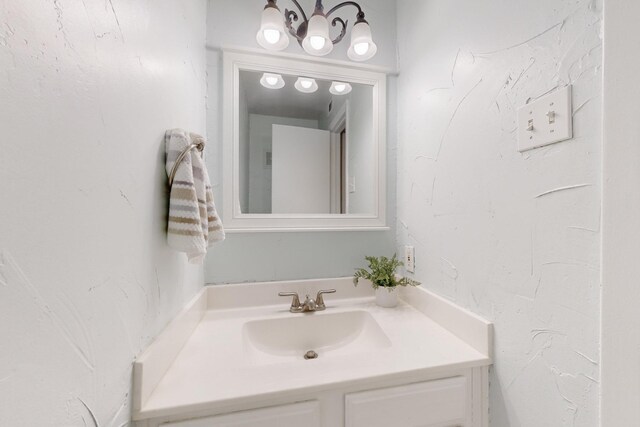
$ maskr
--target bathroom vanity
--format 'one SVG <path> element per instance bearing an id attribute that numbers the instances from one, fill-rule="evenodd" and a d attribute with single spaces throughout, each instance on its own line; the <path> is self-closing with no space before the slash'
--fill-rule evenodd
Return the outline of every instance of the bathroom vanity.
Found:
<path id="1" fill-rule="evenodd" d="M 400 305 L 393 309 L 376 307 L 371 287 L 363 283 L 355 289 L 350 278 L 335 279 L 212 286 L 203 290 L 136 361 L 134 367 L 134 419 L 139 427 L 272 427 L 307 426 L 318 427 L 487 426 L 487 409 L 488 368 L 491 363 L 492 324 L 419 287 L 402 289 Z M 336 294 L 325 295 L 326 310 L 312 313 L 290 313 L 291 299 L 277 296 L 279 292 L 296 292 L 315 296 L 318 290 L 336 288 Z M 308 360 L 303 356 L 311 350 L 318 356 Z"/>

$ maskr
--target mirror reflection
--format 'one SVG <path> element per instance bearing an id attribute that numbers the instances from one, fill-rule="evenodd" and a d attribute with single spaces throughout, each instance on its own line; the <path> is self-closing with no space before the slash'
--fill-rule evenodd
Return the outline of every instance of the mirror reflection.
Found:
<path id="1" fill-rule="evenodd" d="M 376 196 L 376 145 L 373 140 L 373 86 L 274 73 L 239 70 L 239 199 L 242 214 L 370 214 L 375 212 Z"/>

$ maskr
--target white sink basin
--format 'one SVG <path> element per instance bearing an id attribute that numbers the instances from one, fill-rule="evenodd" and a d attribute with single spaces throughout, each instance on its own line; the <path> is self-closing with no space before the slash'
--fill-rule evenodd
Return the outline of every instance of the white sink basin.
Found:
<path id="1" fill-rule="evenodd" d="M 291 317 L 250 321 L 245 324 L 242 331 L 245 354 L 252 361 L 259 364 L 280 362 L 293 359 L 304 361 L 304 356 L 306 352 L 311 350 L 318 354 L 318 359 L 340 355 L 370 352 L 390 347 L 391 342 L 372 316 L 367 311 L 348 311 L 350 312 L 330 313 L 291 314 Z"/>

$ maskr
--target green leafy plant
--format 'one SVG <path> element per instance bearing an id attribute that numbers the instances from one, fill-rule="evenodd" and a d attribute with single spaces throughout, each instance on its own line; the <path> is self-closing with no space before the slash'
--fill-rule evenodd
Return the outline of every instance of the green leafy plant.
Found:
<path id="1" fill-rule="evenodd" d="M 357 269 L 354 275 L 353 282 L 357 286 L 360 279 L 365 279 L 370 280 L 375 290 L 379 287 L 390 288 L 389 290 L 398 286 L 417 286 L 421 284 L 414 280 L 404 277 L 400 277 L 396 275 L 396 269 L 404 265 L 397 257 L 395 253 L 392 258 L 367 256 L 365 258 L 369 265 L 369 269 L 361 268 Z"/>

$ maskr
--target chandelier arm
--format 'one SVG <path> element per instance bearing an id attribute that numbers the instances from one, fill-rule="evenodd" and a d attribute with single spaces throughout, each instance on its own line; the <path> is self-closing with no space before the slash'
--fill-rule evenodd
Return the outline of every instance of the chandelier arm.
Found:
<path id="1" fill-rule="evenodd" d="M 331 41 L 334 45 L 338 43 L 343 39 L 346 34 L 347 27 L 348 23 L 348 21 L 349 20 L 345 21 L 341 18 L 337 17 L 333 19 L 332 24 L 333 27 L 336 27 L 337 23 L 339 23 L 342 25 L 342 29 L 340 33 L 335 40 Z"/>
<path id="2" fill-rule="evenodd" d="M 298 16 L 296 12 L 292 10 L 285 10 L 285 25 L 287 28 L 290 34 L 300 42 L 302 41 L 301 37 L 298 35 L 297 31 L 293 26 L 293 22 L 298 21 Z"/>
<path id="3" fill-rule="evenodd" d="M 363 20 L 364 20 L 365 15 L 360 5 L 357 3 L 353 1 L 347 1 L 339 4 L 335 6 L 328 11 L 325 16 L 328 18 L 329 16 L 339 9 L 343 7 L 349 6 L 353 6 L 357 8 L 358 9 L 358 13 L 357 15 L 358 21 Z"/>
<path id="4" fill-rule="evenodd" d="M 297 0 L 291 0 L 295 5 L 298 9 L 299 12 L 302 17 L 303 21 L 299 24 L 297 29 L 293 27 L 293 22 L 297 22 L 299 18 L 298 14 L 293 10 L 285 9 L 285 24 L 290 34 L 301 44 L 306 33 L 306 29 L 308 22 L 307 17 L 303 9 L 300 5 Z"/>
<path id="5" fill-rule="evenodd" d="M 303 9 L 297 0 L 291 0 L 296 6 L 298 9 L 301 15 L 304 22 L 308 22 L 308 19 Z"/>

